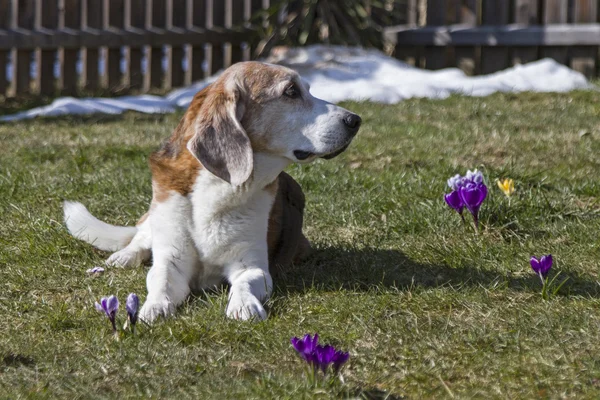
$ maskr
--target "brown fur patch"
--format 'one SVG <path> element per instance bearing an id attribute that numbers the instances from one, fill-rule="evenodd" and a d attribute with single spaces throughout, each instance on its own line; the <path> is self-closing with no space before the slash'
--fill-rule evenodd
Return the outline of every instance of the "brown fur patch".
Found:
<path id="1" fill-rule="evenodd" d="M 152 172 L 154 200 L 160 202 L 168 198 L 171 191 L 186 195 L 190 192 L 199 171 L 202 167 L 198 161 L 186 148 L 186 144 L 194 134 L 194 123 L 211 86 L 208 87 L 196 94 L 184 116 L 169 139 L 163 143 L 160 149 L 151 155 L 149 163 Z"/>

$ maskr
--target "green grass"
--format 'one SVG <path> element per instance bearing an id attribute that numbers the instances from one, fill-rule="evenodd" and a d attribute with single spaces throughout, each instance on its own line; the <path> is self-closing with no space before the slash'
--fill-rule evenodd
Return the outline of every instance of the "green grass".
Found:
<path id="1" fill-rule="evenodd" d="M 600 92 L 579 92 L 557 95 L 527 94 L 472 98 L 454 97 L 441 101 L 413 100 L 392 106 L 364 103 L 344 104 L 364 117 L 364 126 L 348 152 L 333 160 L 288 168 L 307 195 L 305 231 L 318 250 L 311 260 L 290 270 L 276 285 L 267 322 L 253 324 L 225 320 L 226 293 L 212 293 L 192 298 L 178 310 L 177 318 L 138 328 L 138 336 L 122 335 L 118 342 L 112 338 L 108 321 L 95 311 L 92 303 L 104 295 L 117 294 L 122 302 L 130 291 L 145 296 L 146 267 L 108 270 L 103 276 L 88 277 L 84 270 L 101 264 L 108 255 L 70 237 L 62 224 L 61 200 L 81 200 L 96 215 L 114 224 L 132 224 L 147 208 L 151 192 L 147 156 L 174 127 L 181 115 L 71 118 L 0 125 L 0 360 L 0 397 L 63 398 L 287 398 L 292 399 L 342 397 L 387 398 L 596 398 L 600 397 Z M 289 338 L 316 331 L 324 340 L 352 353 L 342 384 L 312 388 L 304 377 L 304 366 L 289 344 Z M 482 231 L 478 236 L 442 201 L 447 177 L 477 167 L 484 171 L 491 192 L 481 211 Z M 549 253 L 555 255 L 555 270 L 571 278 L 558 295 L 545 302 L 540 295 L 540 284 L 528 266 L 529 256 Z M 498 177 L 514 177 L 517 192 L 509 203 L 494 183 Z"/>

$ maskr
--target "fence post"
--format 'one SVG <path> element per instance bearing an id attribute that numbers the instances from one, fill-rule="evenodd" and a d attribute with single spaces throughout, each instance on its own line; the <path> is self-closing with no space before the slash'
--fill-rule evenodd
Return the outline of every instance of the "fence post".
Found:
<path id="1" fill-rule="evenodd" d="M 251 25 L 250 21 L 252 16 L 252 0 L 244 0 L 243 23 L 243 27 L 247 27 Z M 242 49 L 243 54 L 242 56 L 244 61 L 250 60 L 252 56 L 251 53 L 251 38 L 245 42 L 245 46 Z"/>
<path id="2" fill-rule="evenodd" d="M 205 0 L 188 0 L 188 9 L 190 12 L 188 23 L 188 28 L 193 28 L 204 29 L 206 26 L 207 17 L 206 12 L 207 5 Z M 204 66 L 205 58 L 205 46 L 193 46 L 191 49 L 191 60 L 190 64 L 191 74 L 191 80 L 196 81 L 204 78 L 205 76 Z"/>
<path id="3" fill-rule="evenodd" d="M 144 84 L 144 75 L 142 70 L 143 48 L 137 48 L 130 47 L 128 51 L 129 53 L 129 60 L 128 71 L 130 88 L 135 89 L 142 89 Z M 144 29 L 146 6 L 146 2 L 143 0 L 126 0 L 126 7 L 129 7 L 129 21 L 126 20 L 127 28 L 140 29 Z"/>
<path id="4" fill-rule="evenodd" d="M 543 9 L 544 11 L 544 15 L 542 20 L 544 24 L 566 23 L 568 15 L 568 0 L 543 0 L 544 5 Z M 562 64 L 567 64 L 567 54 L 568 50 L 566 46 L 545 46 L 541 48 L 541 57 L 550 57 Z"/>
<path id="5" fill-rule="evenodd" d="M 427 26 L 443 26 L 446 22 L 446 0 L 427 0 Z M 446 67 L 446 61 L 447 48 L 438 46 L 425 46 L 425 67 L 432 70 L 441 69 Z"/>
<path id="6" fill-rule="evenodd" d="M 231 20 L 227 21 L 226 27 L 230 28 L 233 27 L 238 28 L 244 23 L 245 1 L 243 0 L 232 0 L 229 5 L 231 6 L 228 14 Z M 244 60 L 244 55 L 243 51 L 242 44 L 231 44 L 230 65 Z"/>
<path id="7" fill-rule="evenodd" d="M 121 64 L 122 52 L 121 47 L 112 47 L 107 49 L 106 68 L 107 66 L 107 83 L 109 91 L 114 92 L 119 90 L 122 86 L 123 75 L 121 71 Z M 111 28 L 124 29 L 124 0 L 105 0 L 104 7 L 104 12 L 105 18 L 104 29 L 109 29 Z"/>
<path id="8" fill-rule="evenodd" d="M 502 46 L 489 47 L 483 46 L 481 50 L 481 74 L 487 74 L 499 71 L 508 67 L 509 61 L 509 48 Z M 483 2 L 482 17 L 482 21 L 483 25 L 504 25 L 509 23 L 509 11 L 510 7 L 509 0 L 487 0 Z"/>
<path id="9" fill-rule="evenodd" d="M 479 67 L 477 63 L 478 59 L 478 49 L 474 46 L 456 46 L 454 49 L 454 64 L 462 70 L 468 75 L 474 75 Z M 475 0 L 464 0 L 455 4 L 456 10 L 455 9 L 456 21 L 457 23 L 462 24 L 476 26 L 478 22 L 479 2 Z"/>
<path id="10" fill-rule="evenodd" d="M 3 97 L 7 95 L 7 90 L 9 86 L 9 82 L 6 77 L 9 66 L 9 55 L 10 51 L 0 50 L 0 97 Z M 4 29 L 9 28 L 9 19 L 11 12 L 11 0 L 0 0 L 0 29 Z"/>
<path id="11" fill-rule="evenodd" d="M 16 53 L 16 68 L 13 69 L 13 73 L 16 84 L 16 94 L 31 93 L 31 64 L 33 53 L 31 50 L 20 50 L 18 49 Z M 12 15 L 18 27 L 30 30 L 34 28 L 34 17 L 35 5 L 33 0 L 22 0 L 14 2 L 13 11 L 16 15 Z"/>
<path id="12" fill-rule="evenodd" d="M 596 63 L 598 55 L 599 46 L 573 46 L 569 49 L 570 67 L 582 73 L 589 78 L 595 75 L 596 69 Z M 592 23 L 597 22 L 598 16 L 598 4 L 596 0 L 575 0 L 573 13 L 574 23 Z"/>
<path id="13" fill-rule="evenodd" d="M 184 58 L 185 50 L 183 46 L 170 46 L 171 52 L 170 69 L 171 75 L 171 79 L 169 83 L 171 87 L 180 87 L 184 85 L 185 72 L 182 63 Z M 170 4 L 171 10 L 170 16 L 171 20 L 166 22 L 172 25 L 173 28 L 178 29 L 185 29 L 186 23 L 185 13 L 186 9 L 186 0 L 171 0 Z"/>
<path id="14" fill-rule="evenodd" d="M 163 47 L 151 47 L 149 52 L 150 86 L 154 88 L 163 88 L 165 83 L 164 72 L 162 67 L 163 53 Z M 165 29 L 165 0 L 147 0 L 152 3 L 151 21 L 150 21 L 152 27 Z"/>
<path id="15" fill-rule="evenodd" d="M 95 91 L 100 87 L 100 75 L 99 71 L 100 53 L 100 49 L 96 48 L 84 48 L 84 76 L 85 74 L 84 85 L 85 89 Z M 84 0 L 86 3 L 85 12 L 81 14 L 84 21 L 83 25 L 87 28 L 97 30 L 102 29 L 103 19 L 103 13 L 104 9 L 103 4 L 103 0 Z"/>
<path id="16" fill-rule="evenodd" d="M 393 56 L 398 59 L 411 65 L 420 66 L 420 47 L 416 46 L 396 45 L 393 49 Z M 417 0 L 407 0 L 406 5 L 406 24 L 412 27 L 416 27 L 418 23 L 418 9 Z"/>
<path id="17" fill-rule="evenodd" d="M 59 52 L 60 66 L 61 64 L 60 72 L 59 85 L 63 94 L 73 95 L 77 94 L 78 80 L 77 66 L 79 49 L 63 49 Z M 81 22 L 80 13 L 80 0 L 59 0 L 59 9 L 58 28 L 62 30 L 70 28 L 79 30 Z"/>
<path id="18" fill-rule="evenodd" d="M 56 91 L 56 78 L 54 73 L 56 58 L 57 60 L 57 50 L 41 50 L 39 60 L 38 70 L 39 72 L 38 80 L 39 84 L 39 92 L 43 95 L 53 95 Z M 56 0 L 38 0 L 42 7 L 37 8 L 41 11 L 40 22 L 41 28 L 52 29 L 56 29 L 58 25 L 57 2 Z"/>
<path id="19" fill-rule="evenodd" d="M 531 25 L 536 25 L 540 24 L 538 0 L 516 0 L 514 11 L 514 20 L 516 24 Z M 511 48 L 511 65 L 528 63 L 537 59 L 538 57 L 538 47 L 534 46 L 520 46 Z"/>
<path id="20" fill-rule="evenodd" d="M 207 20 L 207 28 L 213 29 L 217 26 L 217 29 L 223 29 L 225 16 L 225 4 L 224 0 L 206 0 L 210 7 L 207 11 L 207 18 L 210 18 L 210 26 Z M 222 43 L 210 44 L 211 53 L 210 74 L 211 76 L 220 70 L 225 66 L 224 57 L 225 59 L 224 46 Z"/>

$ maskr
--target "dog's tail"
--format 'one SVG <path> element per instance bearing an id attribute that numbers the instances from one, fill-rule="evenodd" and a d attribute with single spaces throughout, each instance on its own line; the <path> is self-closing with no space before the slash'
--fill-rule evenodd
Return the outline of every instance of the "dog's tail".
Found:
<path id="1" fill-rule="evenodd" d="M 97 248 L 106 251 L 116 251 L 126 247 L 138 231 L 136 227 L 115 226 L 108 224 L 94 217 L 83 204 L 76 202 L 65 201 L 63 205 L 64 211 L 64 218 L 67 228 L 71 235 L 79 239 L 91 244 Z"/>

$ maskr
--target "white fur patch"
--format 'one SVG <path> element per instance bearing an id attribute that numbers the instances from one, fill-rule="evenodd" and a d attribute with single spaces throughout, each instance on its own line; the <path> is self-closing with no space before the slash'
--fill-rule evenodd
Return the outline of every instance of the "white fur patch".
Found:
<path id="1" fill-rule="evenodd" d="M 64 219 L 68 230 L 72 236 L 91 244 L 97 248 L 106 251 L 116 251 L 125 247 L 137 233 L 137 228 L 133 227 L 126 227 L 110 225 L 94 217 L 83 204 L 76 202 L 65 201 L 63 205 L 64 213 Z"/>

